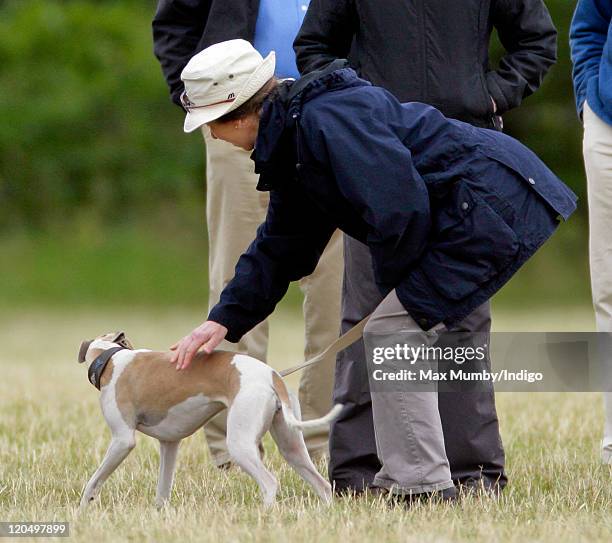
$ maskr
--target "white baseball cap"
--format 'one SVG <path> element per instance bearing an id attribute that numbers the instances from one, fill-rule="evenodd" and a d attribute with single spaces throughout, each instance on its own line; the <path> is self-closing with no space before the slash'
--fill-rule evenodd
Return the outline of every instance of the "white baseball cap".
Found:
<path id="1" fill-rule="evenodd" d="M 184 132 L 191 132 L 203 125 L 215 120 L 236 109 L 247 101 L 273 77 L 275 68 L 275 55 L 273 51 L 264 59 L 249 42 L 241 39 L 235 39 L 212 45 L 192 57 L 181 73 L 181 78 L 186 89 L 181 96 L 181 102 L 187 111 L 184 126 Z"/>

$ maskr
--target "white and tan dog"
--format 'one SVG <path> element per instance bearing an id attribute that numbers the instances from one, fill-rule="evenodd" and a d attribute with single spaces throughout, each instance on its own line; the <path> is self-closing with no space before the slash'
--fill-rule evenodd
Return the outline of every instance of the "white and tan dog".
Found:
<path id="1" fill-rule="evenodd" d="M 224 408 L 228 408 L 227 429 L 227 447 L 233 461 L 254 478 L 260 487 L 264 503 L 267 507 L 274 502 L 278 483 L 262 462 L 259 447 L 262 438 L 269 429 L 281 453 L 289 463 L 314 489 L 323 501 L 331 503 L 331 487 L 315 468 L 306 449 L 301 429 L 329 424 L 339 413 L 341 406 L 336 406 L 324 418 L 301 422 L 298 398 L 289 393 L 283 380 L 275 370 L 250 356 L 221 351 L 207 355 L 199 352 L 190 368 L 179 372 L 170 363 L 171 353 L 134 349 L 122 332 L 106 334 L 82 343 L 78 361 L 90 363 L 90 380 L 101 390 L 100 401 L 103 414 L 112 432 L 112 441 L 100 466 L 86 485 L 81 498 L 82 508 L 95 498 L 104 482 L 135 447 L 135 430 L 158 439 L 160 443 L 160 468 L 156 500 L 157 507 L 161 507 L 170 496 L 179 442 L 197 430 Z"/>

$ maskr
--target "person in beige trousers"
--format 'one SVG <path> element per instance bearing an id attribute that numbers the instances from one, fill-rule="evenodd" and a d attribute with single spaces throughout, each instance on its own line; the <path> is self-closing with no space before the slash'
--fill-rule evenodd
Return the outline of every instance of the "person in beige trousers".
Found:
<path id="1" fill-rule="evenodd" d="M 234 269 L 238 259 L 255 237 L 256 229 L 264 220 L 268 203 L 268 193 L 256 191 L 257 179 L 250 153 L 211 136 L 206 125 L 202 130 L 206 144 L 207 193 L 206 208 L 209 242 L 209 310 L 217 303 L 224 287 L 234 275 Z M 341 281 L 343 267 L 342 240 L 338 230 L 329 243 L 314 273 L 300 281 L 300 288 L 304 295 L 303 311 L 305 324 L 305 357 L 309 358 L 319 353 L 338 337 L 339 325 Z M 302 418 L 306 420 L 320 417 L 330 410 L 335 361 L 335 355 L 330 359 L 302 370 L 299 386 L 299 398 L 302 410 Z M 224 341 L 218 348 L 246 353 L 261 360 L 267 360 L 268 324 L 265 320 L 235 344 Z M 222 412 L 204 428 L 211 453 L 216 466 L 227 466 L 229 457 L 225 443 L 226 413 Z M 304 430 L 305 441 L 310 454 L 314 458 L 326 455 L 328 446 L 328 429 Z"/>
<path id="2" fill-rule="evenodd" d="M 610 235 L 612 226 L 612 2 L 608 0 L 578 0 L 570 28 L 570 41 L 573 70 L 572 74 L 577 111 L 584 124 L 583 151 L 587 182 L 589 217 L 589 248 L 592 295 L 598 332 L 612 333 L 612 239 Z M 612 464 L 612 391 L 604 391 L 603 398 L 605 419 L 603 440 L 601 446 L 601 456 L 604 463 Z M 612 371 L 612 360 L 608 360 L 609 371 Z"/>
<path id="3" fill-rule="evenodd" d="M 612 241 L 611 237 L 612 227 L 612 126 L 601 120 L 585 101 L 583 112 L 584 131 L 583 148 L 588 194 L 590 239 L 589 243 L 591 284 L 597 331 L 612 333 Z M 601 454 L 603 463 L 612 464 L 612 392 L 603 392 L 605 420 Z"/>
<path id="4" fill-rule="evenodd" d="M 159 0 L 152 25 L 155 54 L 160 62 L 173 102 L 180 106 L 184 87 L 180 77 L 181 72 L 192 56 L 209 45 L 235 38 L 245 38 L 266 56 L 271 49 L 277 52 L 276 75 L 280 77 L 299 77 L 292 45 L 310 0 Z M 249 153 L 226 142 L 213 139 L 205 126 L 204 137 L 206 148 L 206 214 L 209 242 L 209 307 L 216 305 L 224 285 L 232 278 L 237 260 L 255 237 L 257 228 L 265 219 L 269 194 L 255 190 L 258 179 Z M 340 307 L 343 260 L 341 237 L 337 232 L 330 241 L 314 273 L 299 283 L 304 296 L 303 312 L 305 323 L 305 356 L 309 358 L 321 352 L 338 337 L 340 328 Z M 298 386 L 303 419 L 319 418 L 331 409 L 335 356 L 303 371 Z M 219 348 L 248 354 L 263 361 L 267 360 L 268 324 L 264 322 L 242 338 L 238 344 L 224 342 Z M 213 461 L 219 467 L 229 466 L 229 457 L 225 442 L 226 422 L 225 413 L 221 413 L 204 428 Z M 328 430 L 317 429 L 303 432 L 310 455 L 316 458 L 328 453 Z"/>

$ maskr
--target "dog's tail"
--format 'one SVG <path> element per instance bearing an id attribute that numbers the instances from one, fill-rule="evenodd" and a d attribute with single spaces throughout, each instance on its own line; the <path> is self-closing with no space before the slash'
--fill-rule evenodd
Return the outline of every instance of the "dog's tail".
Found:
<path id="1" fill-rule="evenodd" d="M 301 430 L 320 427 L 329 424 L 339 416 L 343 406 L 339 404 L 334 405 L 332 409 L 327 414 L 320 418 L 306 421 L 301 421 L 296 417 L 292 408 L 288 390 L 284 382 L 278 373 L 273 372 L 273 387 L 280 402 L 284 419 L 289 426 Z"/>

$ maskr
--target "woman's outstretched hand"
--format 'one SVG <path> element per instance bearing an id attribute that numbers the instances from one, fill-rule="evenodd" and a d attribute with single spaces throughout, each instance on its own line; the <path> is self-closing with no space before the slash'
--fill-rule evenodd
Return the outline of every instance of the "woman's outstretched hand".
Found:
<path id="1" fill-rule="evenodd" d="M 205 353 L 210 354 L 225 337 L 228 331 L 226 327 L 218 323 L 211 321 L 206 321 L 195 329 L 189 334 L 176 343 L 169 349 L 175 352 L 170 361 L 172 364 L 176 364 L 176 370 L 186 369 L 191 363 L 195 355 L 202 346 Z"/>

